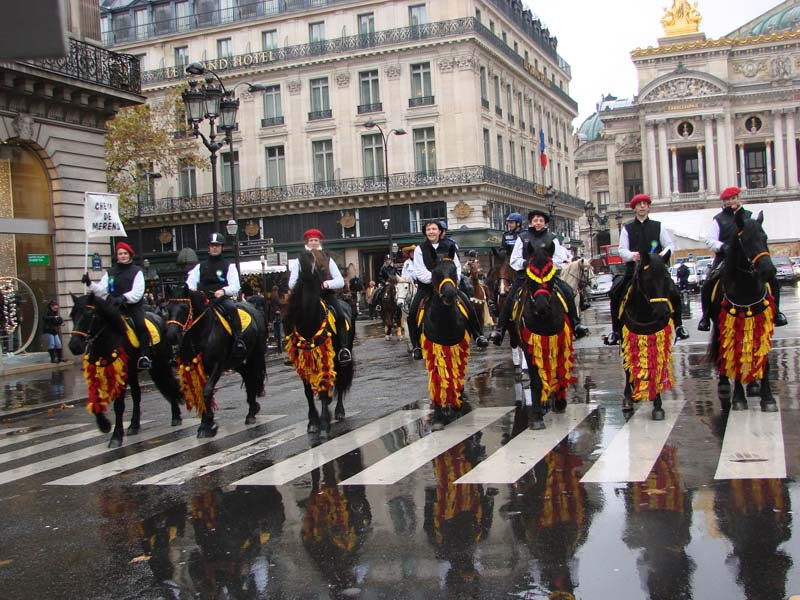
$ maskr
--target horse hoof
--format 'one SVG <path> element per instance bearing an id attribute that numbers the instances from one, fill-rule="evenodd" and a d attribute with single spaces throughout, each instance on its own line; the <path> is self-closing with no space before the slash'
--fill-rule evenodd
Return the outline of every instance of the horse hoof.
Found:
<path id="1" fill-rule="evenodd" d="M 385 340 L 388 341 L 392 340 L 391 339 L 391 336 L 387 334 L 385 336 Z"/>
<path id="2" fill-rule="evenodd" d="M 218 427 L 215 423 L 208 425 L 202 425 L 198 428 L 197 435 L 198 438 L 208 438 L 215 437 L 217 433 Z"/>
<path id="3" fill-rule="evenodd" d="M 750 397 L 756 396 L 760 396 L 761 392 L 761 388 L 760 383 L 756 381 L 751 381 L 753 382 L 748 383 L 746 387 L 746 395 Z"/>
<path id="4" fill-rule="evenodd" d="M 246 417 L 245 421 L 245 425 L 251 425 L 255 424 L 256 420 L 255 416 L 253 415 L 248 414 Z"/>
<path id="5" fill-rule="evenodd" d="M 131 425 L 126 431 L 127 436 L 128 435 L 135 435 L 139 433 L 140 431 L 140 426 L 135 426 Z"/>
<path id="6" fill-rule="evenodd" d="M 96 414 L 96 422 L 99 429 L 102 433 L 107 433 L 111 431 L 111 423 L 104 414 L 100 413 L 101 414 Z"/>
<path id="7" fill-rule="evenodd" d="M 657 408 L 659 409 L 653 409 L 652 414 L 652 420 L 657 421 L 663 421 L 665 418 L 665 413 L 663 409 Z"/>
<path id="8" fill-rule="evenodd" d="M 771 400 L 761 401 L 761 408 L 762 412 L 778 412 L 777 404 L 774 399 Z"/>
<path id="9" fill-rule="evenodd" d="M 553 409 L 553 413 L 564 413 L 566 409 L 567 403 L 565 399 L 558 399 L 554 402 Z"/>
<path id="10" fill-rule="evenodd" d="M 544 430 L 546 427 L 541 417 L 537 418 L 535 418 L 531 421 L 530 425 L 530 429 L 533 430 Z"/>
<path id="11" fill-rule="evenodd" d="M 735 411 L 747 410 L 747 402 L 744 400 L 735 400 L 732 404 L 731 409 Z"/>
<path id="12" fill-rule="evenodd" d="M 631 397 L 630 396 L 626 396 L 623 398 L 622 409 L 625 412 L 633 411 L 633 401 Z"/>
<path id="13" fill-rule="evenodd" d="M 171 421 L 171 426 L 175 427 L 176 426 L 182 425 L 182 418 L 173 418 Z"/>
<path id="14" fill-rule="evenodd" d="M 340 421 L 345 419 L 345 413 L 344 409 L 340 410 L 336 410 L 334 416 L 336 421 Z"/>
<path id="15" fill-rule="evenodd" d="M 434 421 L 431 427 L 432 431 L 441 431 L 445 428 L 445 424 L 441 421 Z"/>
<path id="16" fill-rule="evenodd" d="M 319 432 L 319 426 L 315 424 L 311 423 L 309 423 L 307 427 L 307 433 L 310 434 L 318 434 Z"/>
<path id="17" fill-rule="evenodd" d="M 118 448 L 122 446 L 123 441 L 121 437 L 113 437 L 109 440 L 108 447 L 109 448 Z"/>

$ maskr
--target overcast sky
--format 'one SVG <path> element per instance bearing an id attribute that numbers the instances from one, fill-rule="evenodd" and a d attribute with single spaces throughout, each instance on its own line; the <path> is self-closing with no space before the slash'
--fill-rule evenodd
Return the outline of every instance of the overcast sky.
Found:
<path id="1" fill-rule="evenodd" d="M 569 94 L 579 103 L 579 117 L 572 124 L 576 128 L 593 112 L 602 95 L 610 93 L 620 98 L 631 98 L 637 91 L 636 71 L 630 58 L 630 52 L 637 47 L 657 46 L 657 39 L 665 35 L 660 20 L 664 13 L 664 8 L 672 5 L 672 0 L 523 0 L 558 39 L 558 53 L 571 65 L 572 75 Z M 779 4 L 781 0 L 699 0 L 698 8 L 703 18 L 699 28 L 710 39 L 720 38 Z"/>

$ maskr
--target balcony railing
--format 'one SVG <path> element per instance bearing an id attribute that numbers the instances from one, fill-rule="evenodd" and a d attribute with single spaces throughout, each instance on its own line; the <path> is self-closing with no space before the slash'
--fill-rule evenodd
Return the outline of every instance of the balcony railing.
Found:
<path id="1" fill-rule="evenodd" d="M 279 187 L 253 188 L 237 192 L 237 206 L 241 207 L 265 205 L 286 201 L 293 201 L 325 197 L 385 193 L 385 179 L 378 177 L 340 179 L 331 181 L 293 184 Z M 446 169 L 394 174 L 389 175 L 389 187 L 391 191 L 442 186 L 480 184 L 489 184 L 527 194 L 542 194 L 531 181 L 485 166 L 470 166 Z M 213 195 L 208 193 L 200 196 L 160 198 L 142 208 L 142 216 L 151 216 L 213 209 Z M 581 199 L 562 193 L 557 197 L 558 205 L 583 210 L 584 203 Z M 231 193 L 219 193 L 218 206 L 222 208 L 231 206 Z M 135 207 L 128 207 L 122 211 L 127 218 L 136 215 Z"/>
<path id="2" fill-rule="evenodd" d="M 497 48 L 514 63 L 521 68 L 525 68 L 525 61 L 522 57 L 492 32 L 472 16 L 458 19 L 434 22 L 422 25 L 385 30 L 366 34 L 361 34 L 328 40 L 248 53 L 227 58 L 205 61 L 203 65 L 218 72 L 232 71 L 301 60 L 321 55 L 351 54 L 361 48 L 387 46 L 399 44 L 421 39 L 436 39 L 467 34 L 476 34 Z M 153 84 L 186 78 L 184 70 L 174 66 L 143 72 L 143 84 Z M 577 111 L 577 103 L 573 99 L 550 80 L 544 79 L 541 83 L 552 90 L 570 106 Z"/>
<path id="3" fill-rule="evenodd" d="M 261 119 L 261 127 L 271 127 L 285 124 L 284 123 L 284 116 L 276 116 L 278 117 L 264 118 Z"/>
<path id="4" fill-rule="evenodd" d="M 382 102 L 367 104 L 358 105 L 357 110 L 358 114 L 363 114 L 377 112 L 382 112 Z"/>
<path id="5" fill-rule="evenodd" d="M 50 72 L 121 91 L 137 94 L 141 94 L 141 74 L 139 61 L 135 56 L 113 52 L 103 48 L 70 38 L 69 43 L 69 51 L 67 56 L 61 58 L 39 59 L 20 61 Z"/>
<path id="6" fill-rule="evenodd" d="M 409 98 L 409 108 L 432 105 L 435 103 L 435 96 L 421 96 L 419 97 Z"/>
<path id="7" fill-rule="evenodd" d="M 314 111 L 308 112 L 308 120 L 311 121 L 332 118 L 332 109 L 325 109 L 327 110 Z"/>

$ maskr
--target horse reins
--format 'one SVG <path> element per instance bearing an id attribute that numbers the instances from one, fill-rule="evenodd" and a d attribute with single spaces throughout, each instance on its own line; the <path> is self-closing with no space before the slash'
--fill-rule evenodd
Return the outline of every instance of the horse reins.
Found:
<path id="1" fill-rule="evenodd" d="M 170 319 L 166 321 L 166 325 L 174 324 L 180 327 L 183 331 L 187 331 L 193 327 L 205 314 L 209 310 L 206 308 L 195 320 L 193 317 L 193 306 L 190 298 L 174 298 L 169 300 L 169 302 L 185 302 L 188 306 L 188 315 L 185 323 L 181 323 L 180 321 Z"/>
<path id="2" fill-rule="evenodd" d="M 93 305 L 89 305 L 87 304 L 85 308 L 92 311 L 91 320 L 89 324 L 89 332 L 84 331 L 76 329 L 70 331 L 69 333 L 78 335 L 84 337 L 87 341 L 87 345 L 91 344 L 94 339 L 104 330 L 106 326 L 105 323 L 93 336 L 90 332 L 96 316 L 96 307 Z"/>

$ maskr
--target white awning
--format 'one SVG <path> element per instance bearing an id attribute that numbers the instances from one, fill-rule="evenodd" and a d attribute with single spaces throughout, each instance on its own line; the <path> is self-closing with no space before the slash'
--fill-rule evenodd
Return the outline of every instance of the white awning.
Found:
<path id="1" fill-rule="evenodd" d="M 265 265 L 262 272 L 262 265 L 260 261 L 261 260 L 253 261 L 240 262 L 240 272 L 242 275 L 251 274 L 272 273 L 286 272 L 290 268 L 291 264 L 298 259 L 289 259 L 289 267 L 286 265 L 277 265 L 271 266 Z"/>

